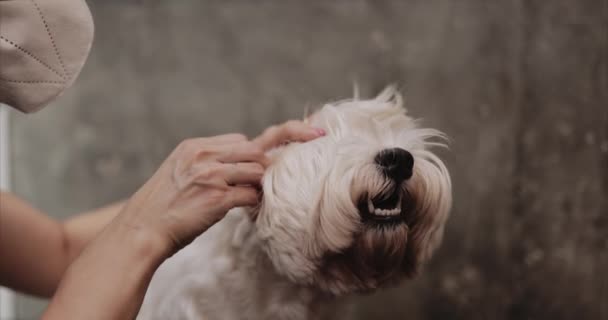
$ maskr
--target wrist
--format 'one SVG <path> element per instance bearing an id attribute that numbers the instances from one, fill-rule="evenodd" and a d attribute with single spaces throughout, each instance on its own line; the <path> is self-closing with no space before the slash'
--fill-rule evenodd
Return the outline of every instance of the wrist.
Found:
<path id="1" fill-rule="evenodd" d="M 154 230 L 138 226 L 133 225 L 119 221 L 113 221 L 100 236 L 106 239 L 101 241 L 113 242 L 123 250 L 127 251 L 129 255 L 155 266 L 159 265 L 172 254 L 172 244 Z"/>

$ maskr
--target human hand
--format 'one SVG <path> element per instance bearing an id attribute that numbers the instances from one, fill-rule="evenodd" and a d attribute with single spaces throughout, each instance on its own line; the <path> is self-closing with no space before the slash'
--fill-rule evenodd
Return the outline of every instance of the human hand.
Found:
<path id="1" fill-rule="evenodd" d="M 174 150 L 155 173 L 128 201 L 120 213 L 86 248 L 65 272 L 60 285 L 42 319 L 132 319 L 136 316 L 154 272 L 164 260 L 188 244 L 196 237 L 224 217 L 228 210 L 236 206 L 255 205 L 258 200 L 258 185 L 268 161 L 263 153 L 287 140 L 298 141 L 307 141 L 325 134 L 322 130 L 312 128 L 299 121 L 293 121 L 277 126 L 273 126 L 251 141 L 239 133 L 207 138 L 197 138 L 184 141 Z M 90 294 L 91 288 L 95 288 L 95 295 Z"/>
<path id="2" fill-rule="evenodd" d="M 240 134 L 231 134 L 207 138 L 196 138 L 183 141 L 170 155 L 151 178 L 131 198 L 115 222 L 142 231 L 151 233 L 159 242 L 166 255 L 171 255 L 186 245 L 222 218 L 230 209 L 240 206 L 249 206 L 257 204 L 259 195 L 259 183 L 269 160 L 264 156 L 266 151 L 286 141 L 307 141 L 325 134 L 323 130 L 313 128 L 299 121 L 290 121 L 281 125 L 270 127 L 252 141 Z"/>

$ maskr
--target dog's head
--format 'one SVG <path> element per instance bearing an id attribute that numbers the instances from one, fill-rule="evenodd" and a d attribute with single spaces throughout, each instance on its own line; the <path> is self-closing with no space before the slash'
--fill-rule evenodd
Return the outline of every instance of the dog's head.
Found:
<path id="1" fill-rule="evenodd" d="M 392 283 L 405 276 L 414 276 L 422 263 L 427 260 L 441 240 L 445 223 L 451 206 L 451 183 L 447 169 L 438 157 L 429 151 L 428 147 L 441 144 L 432 138 L 444 138 L 441 133 L 433 129 L 418 128 L 414 120 L 405 115 L 401 96 L 391 87 L 372 100 L 348 100 L 326 105 L 308 119 L 312 125 L 325 128 L 328 135 L 306 143 L 291 143 L 275 151 L 272 162 L 263 179 L 264 196 L 256 222 L 263 247 L 277 271 L 297 283 L 316 287 L 335 295 L 367 291 Z"/>

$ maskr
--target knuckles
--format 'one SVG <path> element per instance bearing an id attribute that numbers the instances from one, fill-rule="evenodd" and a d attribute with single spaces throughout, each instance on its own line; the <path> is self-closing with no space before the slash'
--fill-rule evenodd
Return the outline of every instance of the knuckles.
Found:
<path id="1" fill-rule="evenodd" d="M 303 127 L 303 122 L 296 120 L 290 120 L 286 122 L 281 126 L 282 130 L 282 134 L 287 136 L 284 138 L 291 138 L 287 135 L 291 136 L 295 131 Z"/>
<path id="2" fill-rule="evenodd" d="M 178 156 L 186 157 L 195 155 L 197 152 L 199 148 L 197 143 L 195 139 L 191 138 L 192 139 L 186 139 L 179 143 L 177 147 L 176 148 L 174 153 Z"/>
<path id="3" fill-rule="evenodd" d="M 211 146 L 200 145 L 202 144 L 195 139 L 186 139 L 181 142 L 178 146 L 175 151 L 175 155 L 180 158 L 188 160 L 202 159 L 206 159 L 211 157 L 218 152 Z"/>
<path id="4" fill-rule="evenodd" d="M 290 121 L 286 121 L 282 126 L 286 129 L 292 128 L 294 127 L 298 127 L 302 125 L 303 123 L 301 121 L 297 120 L 288 120 Z"/>
<path id="5" fill-rule="evenodd" d="M 262 135 L 272 137 L 278 134 L 280 130 L 279 125 L 273 125 L 264 130 Z"/>
<path id="6" fill-rule="evenodd" d="M 215 166 L 209 165 L 197 169 L 194 173 L 193 175 L 194 181 L 213 181 L 218 175 L 218 168 Z"/>
<path id="7" fill-rule="evenodd" d="M 254 158 L 259 159 L 263 158 L 264 156 L 264 151 L 261 147 L 256 144 L 250 143 L 248 143 L 248 147 L 250 152 Z"/>

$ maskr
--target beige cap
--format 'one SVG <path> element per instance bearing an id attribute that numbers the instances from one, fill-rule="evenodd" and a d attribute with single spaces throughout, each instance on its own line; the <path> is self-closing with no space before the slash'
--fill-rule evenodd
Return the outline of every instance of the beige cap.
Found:
<path id="1" fill-rule="evenodd" d="M 72 85 L 87 58 L 93 39 L 93 21 L 89 10 L 84 0 L 0 0 L 0 101 L 27 113 L 37 111 Z"/>

